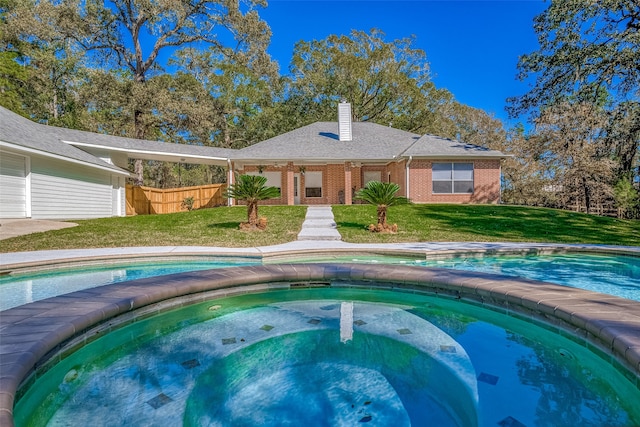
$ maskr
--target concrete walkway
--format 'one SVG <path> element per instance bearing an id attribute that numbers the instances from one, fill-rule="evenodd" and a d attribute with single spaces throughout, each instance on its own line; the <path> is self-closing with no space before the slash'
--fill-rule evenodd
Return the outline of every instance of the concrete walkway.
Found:
<path id="1" fill-rule="evenodd" d="M 332 211 L 331 206 L 309 206 L 300 232 L 297 237 L 298 240 L 325 241 L 341 241 L 341 236 L 337 230 L 337 228 Z"/>

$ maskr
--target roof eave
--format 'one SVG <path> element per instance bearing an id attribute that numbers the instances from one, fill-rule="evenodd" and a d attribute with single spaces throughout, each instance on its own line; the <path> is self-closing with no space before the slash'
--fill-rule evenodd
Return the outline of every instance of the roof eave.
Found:
<path id="1" fill-rule="evenodd" d="M 99 164 L 92 163 L 64 156 L 51 153 L 43 150 L 27 147 L 21 145 L 9 143 L 4 141 L 0 141 L 0 147 L 10 148 L 16 151 L 31 154 L 41 155 L 42 156 L 81 165 L 88 167 L 105 171 L 115 174 L 122 175 L 129 177 L 132 176 L 131 172 L 125 170 L 114 165 L 105 164 L 104 166 Z"/>
<path id="2" fill-rule="evenodd" d="M 406 154 L 402 157 L 408 158 L 410 157 L 414 159 L 422 159 L 426 160 L 431 159 L 464 159 L 468 160 L 487 159 L 491 160 L 509 158 L 514 156 L 510 155 L 493 155 L 471 154 L 455 154 L 457 155 L 449 154 L 427 155 L 408 155 Z"/>
<path id="3" fill-rule="evenodd" d="M 62 140 L 62 142 L 79 147 L 84 147 L 122 153 L 126 154 L 130 157 L 134 158 L 138 155 L 147 159 L 154 160 L 193 163 L 221 165 L 226 165 L 230 157 L 210 156 L 194 154 L 175 153 L 167 151 L 134 149 L 110 146 L 92 143 L 86 143 L 74 141 Z"/>

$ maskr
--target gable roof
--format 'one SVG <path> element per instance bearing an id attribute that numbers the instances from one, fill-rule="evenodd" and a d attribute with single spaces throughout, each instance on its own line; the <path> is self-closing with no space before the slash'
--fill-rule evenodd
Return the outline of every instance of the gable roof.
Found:
<path id="1" fill-rule="evenodd" d="M 462 157 L 503 158 L 508 157 L 503 153 L 496 150 L 491 150 L 480 146 L 464 143 L 459 141 L 427 134 L 423 136 L 402 153 L 402 156 L 407 157 L 450 158 L 457 158 Z"/>
<path id="2" fill-rule="evenodd" d="M 352 141 L 339 141 L 337 122 L 316 122 L 239 150 L 134 139 L 56 127 L 35 123 L 0 106 L 0 142 L 13 144 L 53 155 L 128 174 L 122 169 L 104 161 L 92 154 L 106 151 L 126 153 L 128 157 L 177 162 L 226 165 L 229 160 L 245 163 L 294 161 L 298 163 L 339 162 L 373 162 L 386 163 L 408 157 L 439 158 L 507 158 L 502 152 L 432 135 L 421 135 L 369 122 L 353 122 Z"/>
<path id="3" fill-rule="evenodd" d="M 34 150 L 41 153 L 45 153 L 55 157 L 86 164 L 92 166 L 110 170 L 117 173 L 129 175 L 129 172 L 102 160 L 82 150 L 64 143 L 60 139 L 55 127 L 48 126 L 35 123 L 7 109 L 0 107 L 0 142 L 2 142 L 25 148 L 29 151 Z"/>
<path id="4" fill-rule="evenodd" d="M 368 122 L 353 122 L 352 141 L 340 141 L 338 134 L 338 122 L 316 122 L 242 149 L 233 155 L 233 160 L 298 161 L 390 161 L 397 158 L 405 150 L 420 139 L 420 135 Z"/>
<path id="5" fill-rule="evenodd" d="M 361 161 L 387 162 L 410 157 L 439 158 L 507 158 L 502 152 L 433 135 L 420 135 L 368 122 L 353 122 L 352 141 L 339 141 L 337 122 L 316 122 L 242 149 L 237 153 L 232 155 L 232 159 L 238 161 L 292 161 L 296 162 Z"/>

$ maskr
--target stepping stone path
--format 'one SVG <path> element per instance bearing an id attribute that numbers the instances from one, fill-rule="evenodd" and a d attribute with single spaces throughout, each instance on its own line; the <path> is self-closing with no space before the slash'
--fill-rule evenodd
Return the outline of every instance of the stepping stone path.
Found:
<path id="1" fill-rule="evenodd" d="M 327 240 L 341 241 L 341 236 L 337 230 L 337 229 L 332 210 L 330 206 L 309 206 L 300 232 L 297 238 L 299 240 L 316 240 L 329 241 Z"/>

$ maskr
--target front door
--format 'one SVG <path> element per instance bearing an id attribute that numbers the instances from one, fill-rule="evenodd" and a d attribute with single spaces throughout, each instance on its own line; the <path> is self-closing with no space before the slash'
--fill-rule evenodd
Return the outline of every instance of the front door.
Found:
<path id="1" fill-rule="evenodd" d="M 294 204 L 299 206 L 300 202 L 300 175 L 301 174 L 298 173 L 294 174 L 293 182 L 294 198 Z"/>

